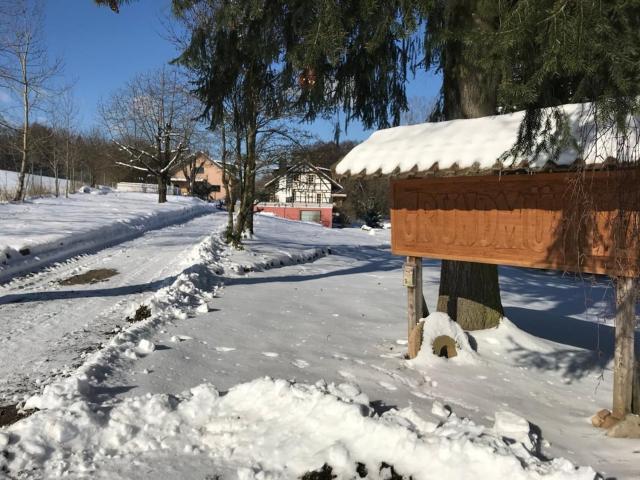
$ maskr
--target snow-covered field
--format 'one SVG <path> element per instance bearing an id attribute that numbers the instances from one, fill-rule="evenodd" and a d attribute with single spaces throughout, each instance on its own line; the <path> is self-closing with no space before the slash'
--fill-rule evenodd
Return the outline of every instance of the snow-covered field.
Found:
<path id="1" fill-rule="evenodd" d="M 25 180 L 25 185 L 28 192 L 31 187 L 41 191 L 45 190 L 53 192 L 55 191 L 55 178 L 36 174 L 32 175 L 27 173 Z M 20 173 L 6 170 L 0 170 L 0 192 L 13 192 L 18 183 Z M 61 192 L 64 192 L 67 182 L 65 179 L 58 179 L 58 185 Z"/>
<path id="2" fill-rule="evenodd" d="M 17 204 L 0 204 L 0 284 L 12 277 L 57 261 L 91 250 L 95 250 L 133 238 L 148 230 L 184 221 L 213 210 L 213 206 L 192 197 L 170 197 L 166 204 L 158 204 L 156 195 L 137 193 L 120 193 L 108 190 L 92 190 L 88 193 L 78 193 L 67 198 L 41 198 Z"/>
<path id="3" fill-rule="evenodd" d="M 407 478 L 594 478 L 596 472 L 615 478 L 639 478 L 640 448 L 637 440 L 612 439 L 590 426 L 589 417 L 611 403 L 611 328 L 603 320 L 610 318 L 608 285 L 586 282 L 550 273 L 508 268 L 501 270 L 503 297 L 508 317 L 498 329 L 474 333 L 468 342 L 460 336 L 461 355 L 448 360 L 436 357 L 424 348 L 414 362 L 403 359 L 406 342 L 405 295 L 401 280 L 401 259 L 389 254 L 389 231 L 333 230 L 261 216 L 256 221 L 257 234 L 244 251 L 229 251 L 214 232 L 183 256 L 182 271 L 160 289 L 136 296 L 131 312 L 139 302 L 150 306 L 150 318 L 130 325 L 122 321 L 105 347 L 87 356 L 86 362 L 70 376 L 56 379 L 25 404 L 41 410 L 0 432 L 0 463 L 10 477 L 33 478 L 67 476 L 74 478 L 297 478 L 326 464 L 338 478 L 390 478 L 391 469 Z M 438 265 L 429 261 L 424 272 L 427 301 L 432 309 L 437 291 Z M 427 336 L 439 329 L 453 328 L 446 318 L 434 316 L 427 320 Z M 191 221 L 209 220 L 214 231 L 224 223 L 224 213 Z M 97 287 L 80 285 L 79 292 Z M 115 278 L 100 286 L 105 291 Z"/>

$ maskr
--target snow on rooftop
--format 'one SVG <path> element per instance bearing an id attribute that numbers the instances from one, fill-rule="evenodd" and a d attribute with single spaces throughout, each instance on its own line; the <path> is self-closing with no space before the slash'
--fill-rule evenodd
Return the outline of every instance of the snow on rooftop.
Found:
<path id="1" fill-rule="evenodd" d="M 452 168 L 464 169 L 474 167 L 480 170 L 510 168 L 516 166 L 511 158 L 501 163 L 500 158 L 514 146 L 525 111 L 486 117 L 397 127 L 376 131 L 365 141 L 350 151 L 336 167 L 336 173 L 342 175 L 406 173 L 412 171 L 444 170 Z M 588 165 L 602 163 L 609 158 L 620 158 L 616 132 L 612 129 L 606 132 L 596 132 L 594 117 L 594 106 L 590 104 L 570 104 L 561 107 L 567 119 L 578 148 L 570 147 L 561 152 L 556 159 L 549 154 L 541 154 L 537 158 L 527 159 L 526 166 L 534 170 L 543 169 L 550 160 L 556 165 L 567 168 L 580 158 Z M 636 152 L 640 144 L 636 127 L 633 132 L 632 139 L 626 147 Z"/>

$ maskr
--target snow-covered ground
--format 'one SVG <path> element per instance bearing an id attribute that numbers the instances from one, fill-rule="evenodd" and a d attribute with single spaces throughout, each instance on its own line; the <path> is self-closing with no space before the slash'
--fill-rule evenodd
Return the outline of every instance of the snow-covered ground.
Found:
<path id="1" fill-rule="evenodd" d="M 588 417 L 611 402 L 611 327 L 604 322 L 610 317 L 610 292 L 605 283 L 587 282 L 550 273 L 507 268 L 501 270 L 502 295 L 509 318 L 497 329 L 473 333 L 465 353 L 447 361 L 423 351 L 415 361 L 405 361 L 406 340 L 405 295 L 401 280 L 401 259 L 389 254 L 389 231 L 333 230 L 261 216 L 256 221 L 257 235 L 242 252 L 227 250 L 214 233 L 183 257 L 182 272 L 164 287 L 135 300 L 150 306 L 152 316 L 118 333 L 68 378 L 59 379 L 25 404 L 42 410 L 0 432 L 0 462 L 8 475 L 20 478 L 54 477 L 66 474 L 74 478 L 296 478 L 327 463 L 339 478 L 357 478 L 367 472 L 369 478 L 389 478 L 391 467 L 408 478 L 594 478 L 594 471 L 618 478 L 638 478 L 640 450 L 637 440 L 610 439 L 590 425 Z M 437 290 L 438 264 L 428 261 L 424 276 L 428 304 L 433 307 Z M 446 319 L 432 317 L 431 325 L 448 326 Z M 225 215 L 216 215 L 216 225 L 222 225 Z"/>
<path id="2" fill-rule="evenodd" d="M 25 179 L 25 185 L 28 191 L 30 187 L 33 187 L 40 190 L 47 190 L 53 192 L 55 191 L 55 178 L 53 177 L 27 173 Z M 19 177 L 19 173 L 14 171 L 2 170 L 0 168 L 0 192 L 4 191 L 13 192 L 18 184 Z M 64 192 L 67 182 L 65 179 L 58 179 L 58 185 L 61 192 Z"/>
<path id="3" fill-rule="evenodd" d="M 15 403 L 25 396 L 34 393 L 57 377 L 67 375 L 81 364 L 88 353 L 97 349 L 113 335 L 114 329 L 128 327 L 126 318 L 130 313 L 130 305 L 135 305 L 164 286 L 170 285 L 188 264 L 190 251 L 221 225 L 225 218 L 222 213 L 200 216 L 185 223 L 147 232 L 137 238 L 100 251 L 94 254 L 82 255 L 35 274 L 16 279 L 0 288 L 0 405 Z M 98 269 L 111 269 L 115 274 L 104 281 L 91 284 L 64 285 L 60 283 L 77 275 Z"/>
<path id="4" fill-rule="evenodd" d="M 97 250 L 136 237 L 145 231 L 184 221 L 213 210 L 213 206 L 192 197 L 170 197 L 166 204 L 157 204 L 157 195 L 137 193 L 121 193 L 108 190 L 90 189 L 90 193 L 78 193 L 66 198 L 44 198 L 13 204 L 0 204 L 0 283 L 5 282 L 12 277 L 60 260 L 91 250 Z"/>

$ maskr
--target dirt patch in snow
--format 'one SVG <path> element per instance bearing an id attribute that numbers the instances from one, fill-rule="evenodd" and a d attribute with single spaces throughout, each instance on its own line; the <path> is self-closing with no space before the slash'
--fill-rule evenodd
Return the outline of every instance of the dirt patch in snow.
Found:
<path id="1" fill-rule="evenodd" d="M 325 463 L 320 469 L 308 472 L 301 476 L 299 480 L 332 480 L 337 478 L 337 475 L 333 473 L 333 468 L 329 465 Z M 393 467 L 385 462 L 381 462 L 379 470 L 380 478 L 383 478 L 391 480 L 405 480 L 405 477 L 398 474 Z M 368 477 L 368 471 L 366 467 L 363 463 L 358 462 L 356 465 L 356 471 L 359 478 L 364 478 Z M 412 480 L 411 475 L 407 479 Z M 358 477 L 352 477 L 355 479 Z"/>
<path id="2" fill-rule="evenodd" d="M 27 417 L 34 413 L 37 410 L 28 410 L 24 411 L 18 409 L 17 404 L 11 404 L 13 405 L 0 406 L 0 427 L 11 425 L 22 419 Z"/>
<path id="3" fill-rule="evenodd" d="M 92 284 L 105 281 L 119 273 L 116 269 L 102 268 L 100 269 L 94 269 L 68 278 L 60 281 L 60 285 L 73 285 Z"/>
<path id="4" fill-rule="evenodd" d="M 151 316 L 151 311 L 149 307 L 145 304 L 141 304 L 136 310 L 133 317 L 129 316 L 126 317 L 126 321 L 130 323 L 135 323 L 146 319 Z"/>

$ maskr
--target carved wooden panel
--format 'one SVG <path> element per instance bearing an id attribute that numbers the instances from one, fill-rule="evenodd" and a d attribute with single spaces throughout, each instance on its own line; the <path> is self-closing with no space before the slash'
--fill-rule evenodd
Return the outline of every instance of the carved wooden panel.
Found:
<path id="1" fill-rule="evenodd" d="M 640 222 L 640 173 L 636 169 L 613 172 L 565 173 L 543 173 L 527 175 L 425 178 L 421 179 L 392 180 L 392 250 L 394 254 L 508 265 L 631 276 L 639 274 Z"/>

